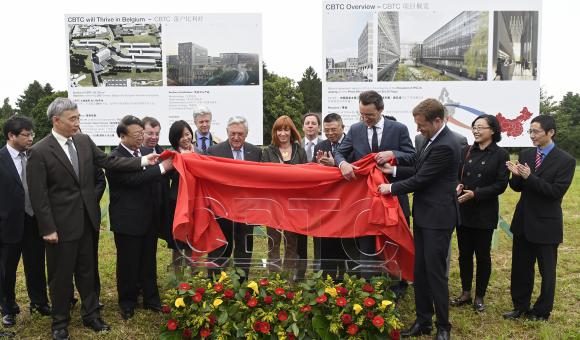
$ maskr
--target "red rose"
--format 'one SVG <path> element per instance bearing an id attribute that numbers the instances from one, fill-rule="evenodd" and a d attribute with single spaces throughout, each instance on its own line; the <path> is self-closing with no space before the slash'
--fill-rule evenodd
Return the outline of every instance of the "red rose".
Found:
<path id="1" fill-rule="evenodd" d="M 373 298 L 369 297 L 368 297 L 364 299 L 363 303 L 366 307 L 370 307 L 374 306 L 376 302 L 375 301 Z"/>
<path id="2" fill-rule="evenodd" d="M 288 332 L 287 335 L 288 340 L 294 340 L 296 339 L 294 333 L 292 332 Z"/>
<path id="3" fill-rule="evenodd" d="M 261 323 L 263 322 L 259 321 L 256 321 L 254 324 L 253 329 L 257 332 L 259 332 Z"/>
<path id="4" fill-rule="evenodd" d="M 224 293 L 224 298 L 229 299 L 233 298 L 235 294 L 232 289 L 227 289 Z"/>
<path id="5" fill-rule="evenodd" d="M 176 330 L 178 326 L 178 322 L 176 320 L 172 319 L 169 319 L 167 323 L 167 329 L 171 331 L 172 331 Z"/>
<path id="6" fill-rule="evenodd" d="M 322 295 L 315 298 L 316 302 L 320 304 L 326 302 L 327 300 L 327 298 L 325 294 Z"/>
<path id="7" fill-rule="evenodd" d="M 267 278 L 263 278 L 259 280 L 259 285 L 262 286 L 267 286 L 268 284 L 269 283 Z"/>
<path id="8" fill-rule="evenodd" d="M 355 324 L 350 324 L 347 329 L 347 333 L 351 335 L 356 335 L 358 332 L 358 326 Z"/>
<path id="9" fill-rule="evenodd" d="M 347 302 L 346 298 L 342 297 L 338 297 L 336 300 L 336 305 L 341 306 L 339 307 L 344 307 L 347 303 Z"/>
<path id="10" fill-rule="evenodd" d="M 185 338 L 191 338 L 192 334 L 192 332 L 189 328 L 185 328 L 183 331 L 182 336 Z"/>
<path id="11" fill-rule="evenodd" d="M 196 289 L 196 292 L 203 295 L 205 293 L 205 289 L 202 287 L 200 287 Z"/>
<path id="12" fill-rule="evenodd" d="M 301 312 L 306 313 L 311 311 L 312 309 L 312 307 L 310 305 L 306 305 L 300 308 L 300 310 Z"/>
<path id="13" fill-rule="evenodd" d="M 285 294 L 285 290 L 282 288 L 276 288 L 274 292 L 276 295 L 280 296 Z"/>
<path id="14" fill-rule="evenodd" d="M 269 304 L 271 304 L 273 300 L 272 297 L 273 296 L 265 296 L 263 299 L 264 303 Z"/>
<path id="15" fill-rule="evenodd" d="M 384 319 L 380 316 L 375 316 L 372 321 L 373 325 L 378 328 L 382 327 L 384 324 Z"/>
<path id="16" fill-rule="evenodd" d="M 193 301 L 197 303 L 201 302 L 202 299 L 202 295 L 200 293 L 196 293 L 192 298 Z"/>
<path id="17" fill-rule="evenodd" d="M 219 293 L 223 291 L 223 285 L 220 283 L 216 283 L 213 288 L 214 288 L 214 291 Z"/>
<path id="18" fill-rule="evenodd" d="M 262 322 L 260 325 L 260 332 L 264 334 L 269 334 L 270 332 L 270 324 L 267 322 Z"/>
<path id="19" fill-rule="evenodd" d="M 288 315 L 287 312 L 286 312 L 282 310 L 278 314 L 278 320 L 281 321 L 286 321 L 288 319 Z"/>
<path id="20" fill-rule="evenodd" d="M 208 318 L 210 325 L 214 325 L 216 321 L 216 316 L 212 314 L 208 316 Z"/>
<path id="21" fill-rule="evenodd" d="M 290 291 L 286 293 L 286 298 L 291 300 L 292 299 L 295 297 L 295 293 Z"/>
<path id="22" fill-rule="evenodd" d="M 374 291 L 374 289 L 372 285 L 370 284 L 365 284 L 364 286 L 363 284 L 362 290 L 365 292 L 369 293 L 373 293 Z"/>
<path id="23" fill-rule="evenodd" d="M 207 337 L 211 335 L 211 330 L 208 328 L 204 328 L 200 329 L 199 335 L 203 338 Z"/>
<path id="24" fill-rule="evenodd" d="M 180 283 L 179 285 L 179 289 L 185 291 L 189 290 L 191 289 L 191 285 L 188 283 Z"/>
<path id="25" fill-rule="evenodd" d="M 247 306 L 252 307 L 253 307 L 257 306 L 258 302 L 259 301 L 255 298 L 253 297 L 249 299 L 247 303 Z"/>
<path id="26" fill-rule="evenodd" d="M 337 285 L 336 290 L 338 294 L 343 296 L 348 294 L 348 290 L 345 288 L 341 286 L 338 286 Z"/>
<path id="27" fill-rule="evenodd" d="M 370 311 L 366 313 L 366 317 L 367 319 L 371 319 L 371 321 L 374 317 L 374 313 L 371 311 Z"/>
<path id="28" fill-rule="evenodd" d="M 390 333 L 390 335 L 391 339 L 395 340 L 399 340 L 400 338 L 400 331 L 396 329 L 392 329 Z"/>
<path id="29" fill-rule="evenodd" d="M 352 323 L 352 316 L 349 314 L 344 314 L 341 316 L 341 320 L 343 324 L 347 325 Z"/>
<path id="30" fill-rule="evenodd" d="M 244 297 L 245 299 L 249 299 L 251 295 L 250 291 L 248 290 L 247 290 Z"/>
<path id="31" fill-rule="evenodd" d="M 162 312 L 165 314 L 167 314 L 171 313 L 171 308 L 169 306 L 165 305 L 162 308 Z"/>

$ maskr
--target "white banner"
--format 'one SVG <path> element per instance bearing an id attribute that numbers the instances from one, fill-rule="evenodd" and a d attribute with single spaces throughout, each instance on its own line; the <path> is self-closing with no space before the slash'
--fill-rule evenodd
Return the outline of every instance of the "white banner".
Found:
<path id="1" fill-rule="evenodd" d="M 161 124 L 160 144 L 168 145 L 168 129 L 175 120 L 186 120 L 195 131 L 193 112 L 200 107 L 207 107 L 212 113 L 211 132 L 222 140 L 226 139 L 226 125 L 229 118 L 237 115 L 246 117 L 249 124 L 248 142 L 262 145 L 262 20 L 260 14 L 139 14 L 95 15 L 81 14 L 65 16 L 69 78 L 69 97 L 78 104 L 81 115 L 81 127 L 84 133 L 89 134 L 98 145 L 115 145 L 120 141 L 115 133 L 116 126 L 122 117 L 129 114 L 142 118 L 148 115 L 157 118 Z"/>
<path id="2" fill-rule="evenodd" d="M 408 126 L 411 137 L 418 133 L 410 110 L 423 99 L 436 98 L 446 105 L 450 115 L 448 127 L 464 135 L 472 142 L 471 123 L 478 115 L 486 113 L 497 117 L 503 129 L 501 146 L 530 146 L 528 133 L 531 118 L 539 114 L 540 24 L 541 0 L 491 0 L 483 2 L 474 2 L 455 0 L 419 1 L 327 1 L 323 3 L 323 59 L 325 74 L 323 78 L 323 114 L 336 113 L 341 115 L 347 127 L 359 120 L 358 94 L 365 90 L 375 90 L 383 95 L 385 102 L 384 114 L 392 116 Z"/>

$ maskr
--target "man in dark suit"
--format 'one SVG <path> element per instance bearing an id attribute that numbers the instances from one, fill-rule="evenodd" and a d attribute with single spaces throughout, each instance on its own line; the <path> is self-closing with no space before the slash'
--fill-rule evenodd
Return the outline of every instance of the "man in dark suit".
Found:
<path id="1" fill-rule="evenodd" d="M 38 232 L 38 228 L 30 202 L 26 178 L 27 151 L 31 147 L 34 136 L 33 124 L 28 118 L 20 116 L 13 116 L 4 123 L 3 133 L 7 143 L 0 151 L 0 186 L 2 190 L 0 197 L 0 304 L 3 316 L 2 323 L 5 327 L 14 326 L 16 321 L 15 315 L 21 312 L 15 298 L 15 288 L 17 267 L 22 253 L 28 295 L 30 299 L 30 312 L 38 312 L 44 315 L 51 315 L 51 310 L 48 304 L 46 285 L 44 243 Z M 0 332 L 0 336 L 8 335 L 8 332 Z"/>
<path id="2" fill-rule="evenodd" d="M 192 141 L 193 145 L 198 149 L 202 151 L 203 155 L 207 153 L 207 149 L 211 146 L 221 142 L 221 140 L 212 134 L 210 131 L 212 120 L 212 112 L 206 107 L 202 106 L 195 109 L 193 115 L 195 125 L 197 129 L 194 134 Z"/>
<path id="3" fill-rule="evenodd" d="M 319 113 L 310 112 L 302 116 L 302 128 L 304 136 L 301 141 L 301 145 L 304 149 L 306 153 L 308 162 L 312 162 L 315 161 L 315 156 L 316 154 L 314 150 L 318 144 L 324 140 L 320 136 L 321 118 Z"/>
<path id="4" fill-rule="evenodd" d="M 239 266 L 244 271 L 245 275 L 244 280 L 248 277 L 251 261 L 253 249 L 253 226 L 221 218 L 218 221 L 223 232 L 226 237 L 227 244 L 209 253 L 208 257 L 213 260 L 216 265 L 223 266 L 233 253 L 234 257 L 234 266 Z M 207 155 L 246 161 L 260 162 L 261 156 L 261 149 L 249 143 L 245 142 L 248 132 L 248 126 L 247 121 L 244 117 L 236 116 L 228 119 L 227 130 L 228 140 L 212 146 L 208 149 Z M 209 269 L 209 274 L 216 274 L 220 271 L 216 269 Z"/>
<path id="5" fill-rule="evenodd" d="M 76 104 L 67 98 L 58 97 L 48 106 L 47 115 L 53 126 L 52 132 L 31 148 L 27 166 L 27 178 L 31 203 L 38 222 L 39 230 L 45 241 L 50 296 L 53 310 L 52 333 L 53 339 L 69 339 L 67 326 L 70 321 L 70 301 L 72 294 L 72 279 L 74 275 L 82 302 L 81 313 L 84 325 L 98 332 L 111 330 L 101 317 L 95 288 L 94 267 L 94 231 L 99 228 L 97 205 L 95 194 L 95 166 L 107 169 L 113 168 L 121 170 L 135 171 L 148 164 L 155 164 L 159 155 L 153 154 L 138 160 L 106 156 L 87 135 L 77 134 L 80 115 Z"/>
<path id="6" fill-rule="evenodd" d="M 576 162 L 574 158 L 556 146 L 553 139 L 556 134 L 556 123 L 552 116 L 540 115 L 531 120 L 529 134 L 535 148 L 525 149 L 521 151 L 517 162 L 508 161 L 507 165 L 512 174 L 509 184 L 514 191 L 522 193 L 516 206 L 511 225 L 513 236 L 511 284 L 511 294 L 514 310 L 503 315 L 506 319 L 514 319 L 526 314 L 528 319 L 536 321 L 548 319 L 553 308 L 556 279 L 557 251 L 558 246 L 563 240 L 563 217 L 561 207 L 563 197 L 570 186 L 574 175 Z M 530 311 L 531 296 L 533 291 L 535 274 L 534 267 L 537 260 L 542 279 L 540 295 Z"/>
<path id="7" fill-rule="evenodd" d="M 413 108 L 413 114 L 418 130 L 428 141 L 417 155 L 408 163 L 404 160 L 398 163 L 397 170 L 400 176 L 409 178 L 389 184 L 379 185 L 379 191 L 383 194 L 399 195 L 414 192 L 413 206 L 415 255 L 414 272 L 414 284 L 416 311 L 416 319 L 411 328 L 402 332 L 402 336 L 416 336 L 432 333 L 432 317 L 435 309 L 437 329 L 436 339 L 449 339 L 451 326 L 448 319 L 449 300 L 448 281 L 446 274 L 446 260 L 449 248 L 449 244 L 454 227 L 459 224 L 459 216 L 456 192 L 460 155 L 459 145 L 444 122 L 444 106 L 435 99 L 426 99 Z"/>
<path id="8" fill-rule="evenodd" d="M 157 283 L 156 260 L 157 238 L 157 231 L 154 218 L 154 212 L 156 207 L 155 186 L 160 178 L 165 172 L 173 169 L 171 160 L 167 159 L 158 165 L 151 166 L 132 172 L 124 172 L 107 169 L 106 174 L 109 184 L 110 201 L 109 210 L 111 229 L 114 233 L 115 242 L 117 253 L 117 264 L 116 273 L 118 297 L 118 302 L 123 319 L 128 320 L 134 316 L 134 310 L 137 304 L 138 286 L 142 287 L 144 308 L 158 312 L 162 308 Z M 143 124 L 139 118 L 129 115 L 122 118 L 115 131 L 122 142 L 111 152 L 111 156 L 123 158 L 129 158 L 142 157 L 139 148 L 143 142 Z"/>
<path id="9" fill-rule="evenodd" d="M 335 155 L 335 163 L 340 169 L 344 177 L 348 180 L 355 178 L 354 171 L 356 167 L 350 164 L 348 158 L 352 154 L 351 161 L 356 161 L 371 153 L 376 153 L 375 158 L 378 164 L 383 164 L 395 158 L 397 162 L 409 162 L 414 156 L 415 150 L 410 139 L 407 127 L 400 123 L 383 117 L 384 104 L 382 96 L 374 90 L 362 92 L 359 96 L 359 109 L 362 121 L 352 125 L 339 147 Z M 370 236 L 356 238 L 357 245 L 353 247 L 352 242 L 345 242 L 346 250 L 350 258 L 362 260 L 376 260 L 375 237 Z M 407 195 L 403 194 L 397 197 L 406 217 L 410 214 L 409 203 Z M 390 180 L 396 181 L 396 173 Z"/>

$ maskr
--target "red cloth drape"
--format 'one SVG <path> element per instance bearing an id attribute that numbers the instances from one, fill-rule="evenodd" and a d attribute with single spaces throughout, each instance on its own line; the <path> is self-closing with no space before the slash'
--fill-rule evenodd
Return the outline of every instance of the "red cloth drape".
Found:
<path id="1" fill-rule="evenodd" d="M 341 237 L 348 238 L 373 235 L 377 235 L 377 251 L 381 251 L 383 258 L 390 260 L 390 270 L 408 280 L 413 280 L 414 247 L 411 234 L 396 197 L 380 195 L 377 191 L 378 184 L 385 183 L 384 176 L 377 167 L 372 154 L 354 163 L 360 167 L 356 172 L 357 180 L 345 181 L 338 168 L 311 164 L 293 165 L 249 162 L 192 154 L 171 153 L 174 157 L 173 164 L 180 175 L 178 197 L 173 226 L 174 237 L 191 245 L 200 255 L 223 246 L 224 236 L 215 220 L 216 216 L 239 222 L 262 225 L 318 237 Z M 167 150 L 163 157 L 170 156 Z"/>

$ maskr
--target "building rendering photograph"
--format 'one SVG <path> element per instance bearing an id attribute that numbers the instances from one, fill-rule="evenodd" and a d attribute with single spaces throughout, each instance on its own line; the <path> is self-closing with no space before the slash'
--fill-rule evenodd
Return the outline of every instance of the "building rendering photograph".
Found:
<path id="1" fill-rule="evenodd" d="M 377 75 L 378 81 L 422 81 L 487 80 L 488 38 L 488 25 L 489 16 L 488 12 L 472 11 L 466 11 L 459 13 L 437 12 L 395 12 L 385 11 L 378 12 L 377 29 Z"/>
<path id="2" fill-rule="evenodd" d="M 135 24 L 111 25 L 69 25 L 69 44 L 70 74 L 69 83 L 71 87 L 120 87 L 143 86 L 162 86 L 162 58 L 161 25 L 133 23 Z"/>
<path id="3" fill-rule="evenodd" d="M 335 15 L 326 17 L 324 27 L 326 27 L 325 35 L 326 49 L 326 80 L 330 82 L 369 82 L 373 80 L 373 72 L 374 26 L 372 13 L 363 13 L 356 15 Z"/>
<path id="4" fill-rule="evenodd" d="M 538 53 L 538 11 L 494 11 L 493 50 L 493 64 L 494 76 L 493 80 L 536 80 L 538 63 L 537 59 Z"/>

